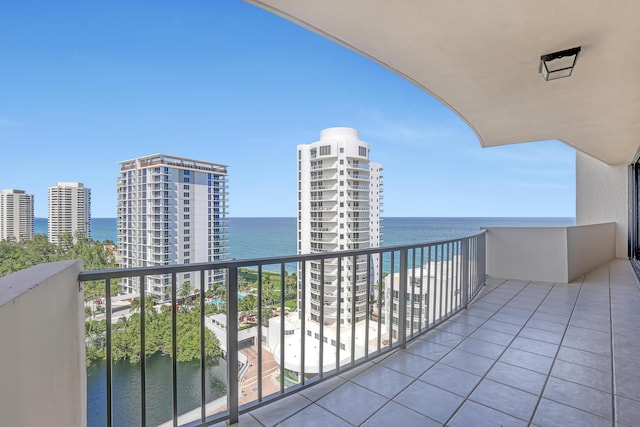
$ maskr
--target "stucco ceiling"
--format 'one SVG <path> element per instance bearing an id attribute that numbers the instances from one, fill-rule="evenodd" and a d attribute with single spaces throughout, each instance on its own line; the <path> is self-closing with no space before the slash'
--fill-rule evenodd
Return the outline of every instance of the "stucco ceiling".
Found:
<path id="1" fill-rule="evenodd" d="M 459 114 L 476 133 L 483 147 L 523 142 L 558 139 L 611 165 L 632 162 L 640 142 L 640 1 L 636 0 L 353 0 L 247 0 L 250 2 L 344 45 L 376 61 L 419 86 Z M 547 82 L 537 73 L 541 55 L 577 46 L 583 47 L 572 77 Z"/>

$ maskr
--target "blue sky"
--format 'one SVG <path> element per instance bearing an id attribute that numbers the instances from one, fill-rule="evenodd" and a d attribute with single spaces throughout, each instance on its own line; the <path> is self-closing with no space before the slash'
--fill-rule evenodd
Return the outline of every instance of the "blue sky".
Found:
<path id="1" fill-rule="evenodd" d="M 93 190 L 93 217 L 116 217 L 116 181 L 119 161 L 160 152 L 230 165 L 230 216 L 296 216 L 296 145 L 318 140 L 321 129 L 340 125 L 359 129 L 361 139 L 371 144 L 371 159 L 384 164 L 384 216 L 575 216 L 575 150 L 555 141 L 482 149 L 473 132 L 452 112 L 424 92 L 371 61 L 273 15 L 236 0 L 119 2 L 107 1 L 19 1 L 0 4 L 0 188 L 19 188 L 35 195 L 35 216 L 47 216 L 47 187 L 58 181 L 80 181 Z"/>

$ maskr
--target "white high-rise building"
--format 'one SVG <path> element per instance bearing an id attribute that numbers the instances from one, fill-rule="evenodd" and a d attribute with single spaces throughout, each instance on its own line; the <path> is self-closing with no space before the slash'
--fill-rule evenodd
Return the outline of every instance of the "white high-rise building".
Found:
<path id="1" fill-rule="evenodd" d="M 122 267 L 127 268 L 208 262 L 226 259 L 228 254 L 227 183 L 227 166 L 214 163 L 162 154 L 157 154 L 120 162 L 121 168 L 117 185 L 118 197 L 117 238 Z M 169 287 L 172 283 L 169 275 L 148 276 L 145 286 L 146 293 L 157 295 L 162 302 L 170 298 Z M 205 283 L 208 289 L 225 281 L 224 272 L 220 270 L 206 271 Z M 198 273 L 178 273 L 176 287 L 187 281 L 195 288 L 199 288 L 200 279 Z M 135 293 L 139 291 L 138 277 L 121 281 L 122 292 Z"/>
<path id="2" fill-rule="evenodd" d="M 382 165 L 369 161 L 370 147 L 368 143 L 359 140 L 358 130 L 339 127 L 322 130 L 319 141 L 298 146 L 298 254 L 319 253 L 376 247 L 380 247 L 382 226 L 381 221 Z M 321 314 L 321 300 L 324 304 L 324 325 L 348 325 L 354 318 L 356 323 L 366 318 L 367 289 L 378 280 L 380 272 L 376 256 L 371 263 L 371 271 L 367 271 L 367 256 L 358 256 L 354 266 L 351 260 L 343 260 L 342 271 L 338 270 L 337 260 L 326 261 L 324 267 L 324 285 L 321 287 L 321 265 L 317 262 L 310 263 L 306 271 L 306 304 L 305 311 L 308 315 L 308 320 L 318 322 Z M 353 280 L 355 274 L 355 315 L 352 316 Z M 338 275 L 341 279 L 340 302 L 338 298 Z"/>
<path id="3" fill-rule="evenodd" d="M 18 242 L 32 239 L 34 232 L 34 197 L 22 190 L 12 189 L 5 189 L 0 194 L 0 240 L 4 240 Z"/>
<path id="4" fill-rule="evenodd" d="M 91 189 L 86 187 L 82 183 L 74 182 L 57 182 L 56 185 L 48 188 L 48 238 L 51 243 L 59 243 L 61 237 L 66 233 L 70 233 L 75 241 L 78 232 L 89 238 L 91 237 Z"/>

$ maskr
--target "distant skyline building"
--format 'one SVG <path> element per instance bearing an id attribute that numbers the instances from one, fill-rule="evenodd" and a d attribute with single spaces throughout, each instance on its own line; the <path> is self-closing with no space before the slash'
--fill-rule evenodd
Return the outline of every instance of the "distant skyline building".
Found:
<path id="1" fill-rule="evenodd" d="M 215 163 L 163 154 L 156 154 L 119 162 L 121 167 L 117 185 L 118 201 L 117 224 L 117 242 L 122 268 L 142 267 L 207 262 L 226 259 L 228 255 L 227 166 Z M 169 275 L 148 276 L 145 288 L 147 293 L 157 295 L 163 302 L 170 298 L 169 286 L 173 284 Z M 206 272 L 205 283 L 210 290 L 215 284 L 224 284 L 225 274 L 221 269 Z M 178 273 L 176 287 L 189 280 L 193 287 L 199 287 L 199 273 Z M 121 286 L 124 293 L 139 293 L 139 278 L 122 279 Z"/>
<path id="2" fill-rule="evenodd" d="M 0 240 L 4 240 L 14 242 L 19 242 L 29 240 L 33 238 L 34 230 L 34 196 L 23 190 L 13 189 L 5 189 L 0 194 Z"/>
<path id="3" fill-rule="evenodd" d="M 320 140 L 314 143 L 298 145 L 298 212 L 297 237 L 299 254 L 319 253 L 379 247 L 381 240 L 382 165 L 370 161 L 370 145 L 360 140 L 358 131 L 352 128 L 336 127 L 321 131 Z M 366 289 L 379 278 L 379 264 L 375 258 L 371 264 L 371 271 L 367 271 L 367 256 L 359 256 L 353 266 L 350 260 L 344 260 L 341 272 L 335 259 L 324 263 L 324 286 L 320 284 L 321 263 L 312 262 L 306 270 L 306 302 L 305 313 L 309 313 L 309 321 L 320 322 L 320 300 L 324 301 L 324 324 L 338 326 L 338 316 L 340 326 L 352 323 L 352 287 L 355 274 L 355 323 L 365 319 L 367 315 Z M 341 276 L 341 301 L 338 301 L 338 276 Z M 324 293 L 321 300 L 321 288 Z"/>
<path id="4" fill-rule="evenodd" d="M 77 241 L 76 234 L 80 233 L 91 239 L 91 189 L 78 182 L 57 182 L 56 185 L 48 188 L 48 240 L 53 243 L 59 243 L 62 236 L 66 233 L 70 233 L 73 237 L 74 242 Z"/>

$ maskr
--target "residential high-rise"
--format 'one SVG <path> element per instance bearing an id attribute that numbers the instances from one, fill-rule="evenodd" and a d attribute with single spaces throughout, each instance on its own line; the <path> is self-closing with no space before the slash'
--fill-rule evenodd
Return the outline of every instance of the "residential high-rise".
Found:
<path id="1" fill-rule="evenodd" d="M 4 240 L 18 242 L 32 239 L 34 232 L 34 197 L 22 190 L 12 189 L 5 189 L 0 194 L 0 240 Z"/>
<path id="2" fill-rule="evenodd" d="M 380 247 L 382 226 L 381 221 L 382 165 L 369 161 L 370 147 L 368 143 L 359 140 L 358 130 L 338 127 L 322 130 L 319 142 L 298 145 L 298 254 L 319 253 L 375 247 Z M 367 290 L 379 277 L 379 263 L 375 259 L 371 264 L 372 271 L 367 271 L 367 256 L 358 256 L 354 266 L 351 260 L 345 261 L 340 272 L 336 259 L 326 261 L 324 267 L 324 286 L 320 286 L 321 266 L 319 262 L 310 263 L 306 271 L 306 310 L 309 320 L 318 322 L 320 318 L 320 301 L 324 301 L 324 324 L 338 326 L 338 316 L 341 325 L 366 319 Z M 352 287 L 355 282 L 355 315 L 352 317 Z M 341 301 L 338 301 L 338 275 L 341 276 Z M 325 290 L 321 300 L 321 289 Z"/>
<path id="3" fill-rule="evenodd" d="M 73 236 L 73 240 L 76 241 L 76 236 L 79 232 L 89 238 L 91 237 L 91 189 L 78 182 L 57 182 L 56 185 L 48 188 L 48 238 L 51 243 L 59 243 L 60 239 L 66 232 Z"/>
<path id="4" fill-rule="evenodd" d="M 196 263 L 226 259 L 228 254 L 227 183 L 227 166 L 214 163 L 162 154 L 157 154 L 120 162 L 121 168 L 117 186 L 118 197 L 117 228 L 118 249 L 123 268 Z M 170 298 L 171 276 L 158 275 L 147 278 L 146 291 L 159 297 L 162 302 Z M 225 276 L 222 270 L 215 270 L 206 272 L 205 282 L 210 290 L 216 284 L 224 284 Z M 195 288 L 200 284 L 198 273 L 179 273 L 176 285 L 180 286 L 187 281 Z M 122 290 L 127 293 L 137 293 L 139 289 L 138 278 L 132 278 L 121 281 Z"/>

